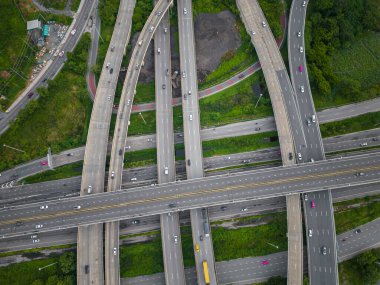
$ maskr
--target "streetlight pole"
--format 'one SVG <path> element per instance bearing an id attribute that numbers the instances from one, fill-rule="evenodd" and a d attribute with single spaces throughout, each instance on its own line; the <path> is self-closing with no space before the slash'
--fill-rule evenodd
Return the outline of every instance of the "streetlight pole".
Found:
<path id="1" fill-rule="evenodd" d="M 276 248 L 277 249 L 280 247 L 271 243 L 268 242 L 266 243 Z"/>
<path id="2" fill-rule="evenodd" d="M 40 271 L 43 269 L 54 265 L 58 263 L 56 262 L 54 263 L 52 263 L 40 268 L 37 269 Z"/>
<path id="3" fill-rule="evenodd" d="M 5 144 L 3 144 L 3 147 L 6 147 L 17 151 L 25 153 L 25 151 L 12 147 Z"/>
<path id="4" fill-rule="evenodd" d="M 263 95 L 264 94 L 260 94 L 257 102 L 254 108 L 256 108 L 260 100 Z"/>
<path id="5" fill-rule="evenodd" d="M 144 122 L 144 124 L 147 124 L 141 112 L 139 112 L 139 114 Z"/>

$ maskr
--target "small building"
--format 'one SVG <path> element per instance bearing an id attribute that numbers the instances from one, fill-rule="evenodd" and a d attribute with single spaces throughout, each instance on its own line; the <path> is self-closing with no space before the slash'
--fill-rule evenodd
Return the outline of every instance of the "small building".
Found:
<path id="1" fill-rule="evenodd" d="M 44 37 L 48 37 L 49 35 L 50 30 L 50 26 L 45 24 L 43 27 L 43 35 Z"/>
<path id="2" fill-rule="evenodd" d="M 36 19 L 37 20 L 28 21 L 27 24 L 27 31 L 31 41 L 35 45 L 41 46 L 41 42 L 40 39 L 42 35 L 42 23 L 40 20 Z"/>

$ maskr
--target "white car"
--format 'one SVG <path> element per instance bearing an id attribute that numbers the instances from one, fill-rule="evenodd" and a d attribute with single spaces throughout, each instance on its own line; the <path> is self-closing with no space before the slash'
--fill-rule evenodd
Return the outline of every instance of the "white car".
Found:
<path id="1" fill-rule="evenodd" d="M 107 70 L 110 66 L 110 62 L 107 62 L 106 66 Z"/>
<path id="2" fill-rule="evenodd" d="M 168 175 L 168 169 L 167 165 L 164 169 L 165 176 L 166 175 Z"/>
<path id="3" fill-rule="evenodd" d="M 42 224 L 37 224 L 36 227 L 36 229 L 40 229 L 44 227 L 43 226 Z"/>
<path id="4" fill-rule="evenodd" d="M 302 52 L 303 54 L 303 46 L 300 46 L 299 50 L 301 54 Z"/>
<path id="5" fill-rule="evenodd" d="M 193 119 L 193 115 L 191 113 L 189 116 L 189 120 L 192 121 Z"/>
<path id="6" fill-rule="evenodd" d="M 308 232 L 309 237 L 312 237 L 313 232 L 312 229 L 309 229 Z"/>
<path id="7" fill-rule="evenodd" d="M 154 26 L 151 26 L 149 30 L 151 33 L 154 31 Z"/>
<path id="8" fill-rule="evenodd" d="M 38 235 L 31 235 L 31 239 L 37 239 L 38 237 Z"/>
<path id="9" fill-rule="evenodd" d="M 304 86 L 302 86 L 304 85 L 300 86 L 300 89 L 301 93 L 304 93 Z"/>
<path id="10" fill-rule="evenodd" d="M 306 1 L 303 1 L 302 3 L 302 7 L 305 7 L 306 5 Z"/>
<path id="11" fill-rule="evenodd" d="M 40 240 L 38 239 L 33 239 L 32 242 L 35 243 L 39 243 Z"/>
<path id="12" fill-rule="evenodd" d="M 93 186 L 89 185 L 87 191 L 88 194 L 91 194 L 92 192 L 92 187 Z"/>
<path id="13" fill-rule="evenodd" d="M 44 205 L 40 206 L 40 208 L 41 210 L 48 209 L 48 205 Z"/>
<path id="14" fill-rule="evenodd" d="M 251 31 L 251 34 L 254 35 L 255 35 L 255 31 Z"/>
<path id="15" fill-rule="evenodd" d="M 111 178 L 113 179 L 115 176 L 115 172 L 113 170 L 111 173 Z"/>
<path id="16" fill-rule="evenodd" d="M 59 54 L 60 58 L 61 57 L 64 55 L 64 51 L 61 51 Z"/>
<path id="17" fill-rule="evenodd" d="M 138 178 L 135 177 L 131 178 L 131 181 L 137 181 L 137 179 Z"/>
<path id="18" fill-rule="evenodd" d="M 262 21 L 262 26 L 265 27 L 266 27 L 266 22 L 264 21 Z"/>
<path id="19" fill-rule="evenodd" d="M 312 122 L 315 123 L 316 121 L 316 115 L 314 115 L 316 114 L 312 115 Z"/>
<path id="20" fill-rule="evenodd" d="M 302 156 L 301 153 L 298 153 L 298 159 L 301 160 L 302 160 Z"/>
<path id="21" fill-rule="evenodd" d="M 300 30 L 297 34 L 297 37 L 301 37 L 301 33 Z"/>
<path id="22" fill-rule="evenodd" d="M 185 71 L 182 71 L 182 77 L 185 78 L 186 76 L 186 75 Z"/>
<path id="23" fill-rule="evenodd" d="M 115 248 L 113 248 L 113 255 L 116 256 L 117 254 L 117 249 Z"/>
<path id="24" fill-rule="evenodd" d="M 81 206 L 79 204 L 78 206 L 74 206 L 74 209 L 80 210 L 81 208 Z"/>
<path id="25" fill-rule="evenodd" d="M 74 29 L 71 31 L 71 35 L 75 35 L 76 31 L 76 29 Z"/>
<path id="26" fill-rule="evenodd" d="M 248 210 L 246 207 L 244 208 L 241 209 L 242 212 L 246 212 Z"/>
<path id="27" fill-rule="evenodd" d="M 366 142 L 362 142 L 364 143 L 360 143 L 360 146 L 364 147 L 362 146 L 367 146 L 369 144 Z"/>
<path id="28" fill-rule="evenodd" d="M 308 194 L 304 194 L 304 200 L 307 201 L 308 199 Z"/>
<path id="29" fill-rule="evenodd" d="M 178 242 L 178 236 L 176 235 L 174 235 L 174 243 L 177 244 Z"/>
<path id="30" fill-rule="evenodd" d="M 186 15 L 187 15 L 187 9 L 185 7 L 183 10 L 183 14 Z"/>

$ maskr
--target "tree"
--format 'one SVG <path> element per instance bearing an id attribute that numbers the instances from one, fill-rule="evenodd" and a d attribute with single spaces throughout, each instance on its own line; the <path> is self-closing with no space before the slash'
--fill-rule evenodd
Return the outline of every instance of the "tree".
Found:
<path id="1" fill-rule="evenodd" d="M 56 275 L 51 275 L 53 276 L 49 276 L 49 278 L 47 280 L 45 285 L 57 285 L 57 284 L 59 281 L 59 277 Z"/>
<path id="2" fill-rule="evenodd" d="M 379 262 L 378 258 L 374 250 L 370 250 L 372 251 L 367 251 L 360 255 L 356 258 L 353 261 L 353 265 L 360 273 L 361 278 L 362 277 L 364 285 L 365 284 L 376 284 L 378 280 L 380 277 L 380 268 L 377 263 Z"/>
<path id="3" fill-rule="evenodd" d="M 287 283 L 287 279 L 283 277 L 279 276 L 277 276 L 269 278 L 267 282 L 265 283 L 268 285 L 286 285 Z"/>
<path id="4" fill-rule="evenodd" d="M 76 268 L 75 265 L 76 264 L 75 260 L 75 256 L 73 252 L 67 252 L 63 254 L 62 254 L 59 259 L 59 266 L 63 274 L 69 274 L 74 272 Z"/>

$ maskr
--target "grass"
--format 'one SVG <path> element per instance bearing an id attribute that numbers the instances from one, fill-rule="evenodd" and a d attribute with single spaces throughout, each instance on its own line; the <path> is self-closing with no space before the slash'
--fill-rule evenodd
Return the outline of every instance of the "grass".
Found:
<path id="1" fill-rule="evenodd" d="M 81 0 L 73 0 L 71 6 L 71 10 L 73 11 L 77 11 L 80 5 Z"/>
<path id="2" fill-rule="evenodd" d="M 261 256 L 287 250 L 287 239 L 286 235 L 287 231 L 286 212 L 280 212 L 266 215 L 254 216 L 234 220 L 242 224 L 248 224 L 258 222 L 262 220 L 267 220 L 266 224 L 253 227 L 252 226 L 235 229 L 232 230 L 223 228 L 219 226 L 212 228 L 212 234 L 215 257 L 215 261 L 221 261 L 239 258 L 257 256 Z M 278 249 L 272 246 L 268 245 L 268 242 L 277 245 Z"/>
<path id="3" fill-rule="evenodd" d="M 22 182 L 26 184 L 38 183 L 46 181 L 49 181 L 61 179 L 77 176 L 78 176 L 82 175 L 83 161 L 79 161 L 71 164 L 55 168 L 54 170 L 48 170 L 44 172 L 25 178 Z"/>
<path id="4" fill-rule="evenodd" d="M 133 277 L 141 275 L 147 275 L 162 272 L 164 271 L 163 260 L 162 248 L 161 241 L 161 235 L 159 231 L 158 234 L 151 241 L 142 243 L 138 243 L 127 245 L 122 245 L 120 248 L 120 275 L 122 278 L 129 277 Z"/>
<path id="5" fill-rule="evenodd" d="M 156 116 L 155 111 L 148 111 L 144 112 L 141 112 L 141 116 L 139 113 L 135 113 L 131 114 L 130 119 L 130 125 L 128 131 L 128 136 L 137 135 L 148 134 L 152 134 L 156 132 Z"/>
<path id="6" fill-rule="evenodd" d="M 65 7 L 67 0 L 39 0 L 39 4 L 40 2 L 44 7 L 49 8 L 53 8 L 59 10 L 63 10 Z"/>
<path id="7" fill-rule="evenodd" d="M 35 248 L 26 250 L 16 251 L 6 252 L 2 252 L 0 253 L 0 257 L 6 257 L 16 255 L 21 255 L 25 253 L 31 253 L 40 252 L 41 250 L 45 250 L 62 249 L 66 249 L 75 247 L 75 244 L 65 244 L 67 245 L 62 245 L 47 247 L 39 248 Z"/>
<path id="8" fill-rule="evenodd" d="M 8 168 L 26 161 L 30 161 L 34 158 L 46 155 L 49 146 L 53 153 L 85 144 L 87 134 L 87 130 L 92 106 L 87 94 L 85 78 L 87 56 L 90 39 L 89 35 L 85 34 L 78 44 L 73 54 L 68 53 L 68 60 L 59 74 L 53 81 L 49 81 L 48 87 L 39 89 L 40 99 L 31 101 L 25 109 L 19 113 L 18 118 L 12 123 L 7 131 L 0 136 L 0 145 L 6 144 L 25 151 L 25 153 L 18 152 L 8 148 L 0 147 L 0 170 Z"/>
<path id="9" fill-rule="evenodd" d="M 320 125 L 320 129 L 321 131 L 322 137 L 328 137 L 340 135 L 344 134 L 357 132 L 361 131 L 375 128 L 379 126 L 380 122 L 380 112 L 375 112 L 373 113 L 369 113 L 365 114 L 355 117 L 339 121 L 331 122 Z"/>
<path id="10" fill-rule="evenodd" d="M 154 81 L 148 83 L 144 83 L 138 82 L 137 85 L 136 90 L 136 94 L 134 98 L 134 104 L 138 104 L 150 102 L 154 102 L 155 100 L 155 85 Z"/>
<path id="11" fill-rule="evenodd" d="M 317 90 L 313 90 L 313 96 L 315 105 L 317 109 L 328 108 L 371 99 L 379 96 L 380 92 L 380 48 L 378 43 L 380 39 L 380 33 L 368 32 L 364 36 L 356 38 L 352 43 L 350 47 L 336 50 L 332 57 L 331 62 L 339 81 L 345 78 L 356 81 L 359 85 L 359 91 L 356 96 L 350 96 L 343 93 L 337 94 L 337 87 L 332 88 L 332 95 L 327 97 L 320 94 Z"/>
<path id="12" fill-rule="evenodd" d="M 374 280 L 370 281 L 365 279 L 379 279 L 379 270 L 378 264 L 380 260 L 380 248 L 376 248 L 365 252 L 349 260 L 340 263 L 338 268 L 339 272 L 339 284 L 345 285 L 358 284 L 376 284 L 376 282 L 373 283 Z M 369 269 L 368 263 L 372 263 L 371 265 L 372 269 Z M 370 278 L 374 275 L 378 277 Z"/>
<path id="13" fill-rule="evenodd" d="M 140 167 L 142 166 L 156 164 L 157 162 L 157 152 L 156 148 L 151 148 L 153 149 L 148 149 L 130 152 L 126 152 L 124 158 L 125 163 L 124 166 L 125 168 Z"/>
<path id="14" fill-rule="evenodd" d="M 57 254 L 52 254 L 47 258 L 12 264 L 4 267 L 0 267 L 0 278 L 2 284 L 23 285 L 64 284 L 76 284 L 75 259 L 75 254 L 71 252 L 67 252 L 59 255 Z M 44 267 L 44 269 L 40 270 L 38 269 Z"/>
<path id="15" fill-rule="evenodd" d="M 335 211 L 334 213 L 336 229 L 337 234 L 339 234 L 352 229 L 376 219 L 376 218 L 380 217 L 380 200 L 379 202 L 380 195 L 375 196 L 362 198 L 336 203 L 334 203 L 334 207 Z M 356 207 L 348 207 L 353 205 Z"/>

